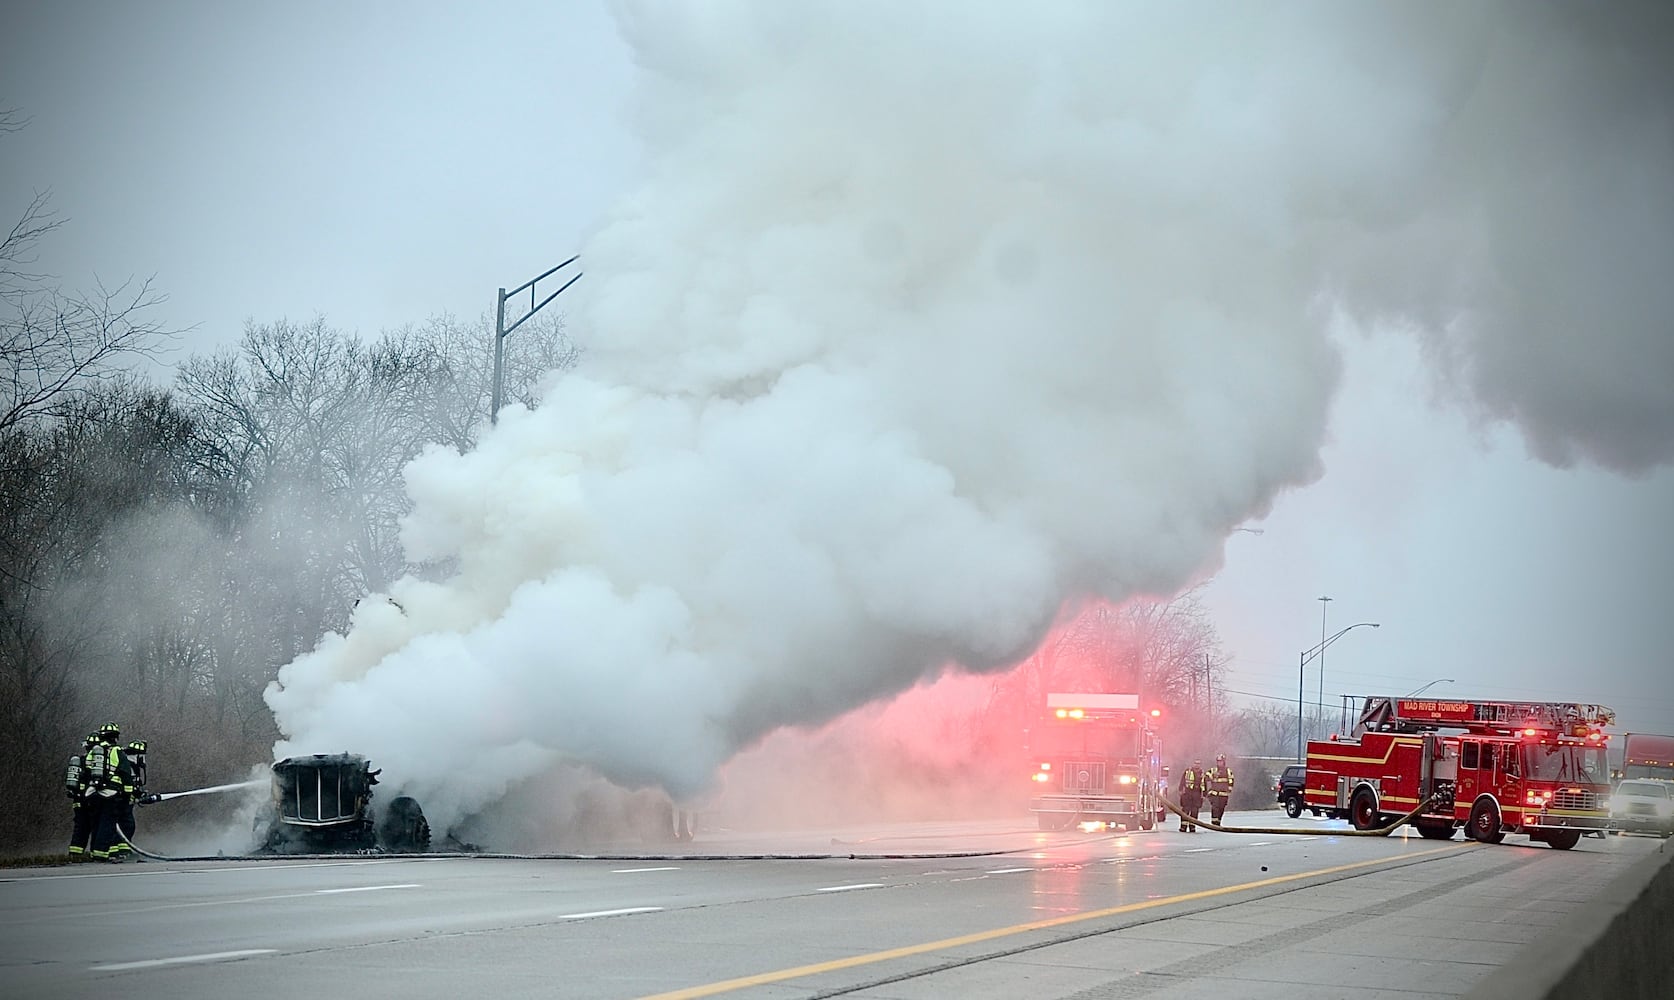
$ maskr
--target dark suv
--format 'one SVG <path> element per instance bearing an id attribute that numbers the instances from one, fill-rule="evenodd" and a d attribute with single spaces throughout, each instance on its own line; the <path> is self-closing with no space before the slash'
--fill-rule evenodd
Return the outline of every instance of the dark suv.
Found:
<path id="1" fill-rule="evenodd" d="M 1284 806 L 1287 815 L 1293 818 L 1298 817 L 1306 807 L 1316 816 L 1320 815 L 1320 809 L 1305 806 L 1304 791 L 1306 779 L 1306 766 L 1302 764 L 1287 765 L 1275 785 L 1276 801 Z"/>

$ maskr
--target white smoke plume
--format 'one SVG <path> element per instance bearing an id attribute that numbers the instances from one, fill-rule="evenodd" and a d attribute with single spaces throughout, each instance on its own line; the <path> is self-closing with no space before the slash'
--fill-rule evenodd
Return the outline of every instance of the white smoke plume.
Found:
<path id="1" fill-rule="evenodd" d="M 908 688 L 952 661 L 983 670 L 1024 656 L 1068 600 L 1173 592 L 1215 561 L 1229 529 L 1314 476 L 1337 367 L 1327 328 L 1335 309 L 1424 327 L 1493 410 L 1518 416 L 1541 453 L 1633 466 L 1670 458 L 1669 382 L 1611 383 L 1610 353 L 1636 346 L 1647 378 L 1668 374 L 1667 281 L 1617 280 L 1585 246 L 1528 246 L 1534 235 L 1562 244 L 1575 221 L 1595 245 L 1623 239 L 1666 262 L 1670 227 L 1587 214 L 1586 197 L 1619 209 L 1628 192 L 1666 193 L 1669 175 L 1627 167 L 1667 147 L 1666 94 L 1600 110 L 1588 72 L 1605 41 L 1571 37 L 1553 15 L 1480 6 L 995 4 L 739 3 L 624 5 L 619 19 L 642 73 L 634 107 L 650 170 L 583 249 L 587 275 L 572 326 L 588 352 L 532 412 L 512 407 L 472 454 L 433 450 L 409 466 L 409 555 L 458 565 L 446 583 L 400 580 L 387 601 L 363 601 L 351 629 L 286 667 L 267 697 L 287 738 L 276 752 L 366 752 L 444 828 L 562 762 L 587 764 L 614 780 L 696 795 L 730 756 L 784 725 L 815 724 Z M 1584 120 L 1599 143 L 1646 125 L 1635 150 L 1572 150 L 1540 180 L 1520 176 L 1521 157 Z M 1593 382 L 1619 387 L 1575 422 L 1551 375 L 1581 349 L 1567 335 L 1592 337 Z M 1557 58 L 1584 87 L 1554 107 L 1526 100 L 1517 82 Z M 1571 308 L 1530 325 L 1531 287 Z M 1517 337 L 1544 348 L 1500 364 Z M 1607 302 L 1619 284 L 1637 299 Z"/>

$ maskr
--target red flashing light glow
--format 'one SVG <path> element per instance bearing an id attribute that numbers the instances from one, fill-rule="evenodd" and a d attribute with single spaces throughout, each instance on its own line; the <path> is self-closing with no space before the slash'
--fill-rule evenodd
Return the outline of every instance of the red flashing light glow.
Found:
<path id="1" fill-rule="evenodd" d="M 1155 708 L 1150 711 L 1151 717 L 1156 718 L 1160 718 L 1161 714 L 1161 710 Z"/>
<path id="2" fill-rule="evenodd" d="M 1084 711 L 1081 709 L 1072 709 L 1068 712 L 1071 718 L 1080 719 L 1084 717 Z"/>
<path id="3" fill-rule="evenodd" d="M 1525 728 L 1523 731 L 1523 735 L 1527 737 L 1532 737 L 1537 735 L 1537 730 L 1533 728 Z"/>
<path id="4" fill-rule="evenodd" d="M 1588 735 L 1588 739 L 1592 741 L 1600 741 L 1602 737 L 1601 738 L 1601 734 L 1597 732 L 1593 732 Z"/>
<path id="5" fill-rule="evenodd" d="M 1060 708 L 1056 710 L 1055 715 L 1058 718 L 1062 719 L 1068 717 L 1068 710 Z"/>

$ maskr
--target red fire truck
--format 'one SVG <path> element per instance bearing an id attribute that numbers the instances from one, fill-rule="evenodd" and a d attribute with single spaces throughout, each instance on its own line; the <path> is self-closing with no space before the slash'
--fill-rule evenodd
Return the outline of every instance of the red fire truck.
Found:
<path id="1" fill-rule="evenodd" d="M 1041 830 L 1058 830 L 1083 822 L 1151 830 L 1157 821 L 1162 773 L 1160 740 L 1151 725 L 1160 711 L 1142 711 L 1136 694 L 1048 693 L 1045 714 L 1025 738 L 1034 791 L 1030 804 Z"/>
<path id="2" fill-rule="evenodd" d="M 1363 830 L 1385 826 L 1431 799 L 1433 804 L 1413 820 L 1422 837 L 1447 840 L 1461 824 L 1470 838 L 1498 844 L 1507 833 L 1520 833 L 1558 849 L 1571 849 L 1585 832 L 1601 836 L 1608 823 L 1609 776 L 1603 728 L 1614 721 L 1614 711 L 1603 706 L 1575 703 L 1410 699 L 1368 695 L 1363 701 L 1352 736 L 1308 743 L 1305 804 Z"/>

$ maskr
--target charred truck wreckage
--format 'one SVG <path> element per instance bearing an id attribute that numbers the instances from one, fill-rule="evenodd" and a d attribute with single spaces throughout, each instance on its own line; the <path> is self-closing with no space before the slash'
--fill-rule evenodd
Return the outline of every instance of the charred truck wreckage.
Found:
<path id="1" fill-rule="evenodd" d="M 346 753 L 289 757 L 272 765 L 271 800 L 258 812 L 254 825 L 257 854 L 298 854 L 375 852 L 412 853 L 429 850 L 431 830 L 416 799 L 401 795 L 374 809 L 372 787 L 377 784 L 379 773 L 364 756 Z"/>

